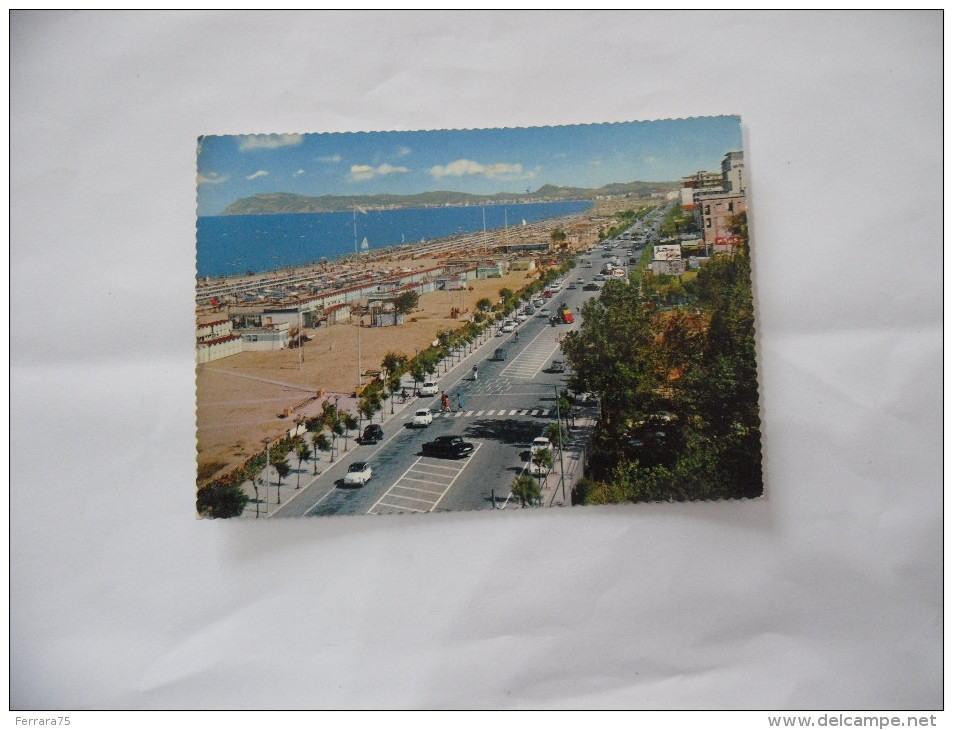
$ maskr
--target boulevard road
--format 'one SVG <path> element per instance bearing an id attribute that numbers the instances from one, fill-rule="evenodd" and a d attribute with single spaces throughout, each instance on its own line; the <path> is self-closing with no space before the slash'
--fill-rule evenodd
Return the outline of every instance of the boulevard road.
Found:
<path id="1" fill-rule="evenodd" d="M 565 387 L 566 374 L 549 371 L 554 359 L 562 359 L 559 342 L 566 332 L 580 323 L 551 325 L 546 317 L 534 316 L 522 323 L 514 334 L 488 337 L 486 342 L 437 383 L 450 396 L 452 411 L 440 413 L 440 396 L 419 398 L 382 424 L 385 439 L 375 445 L 352 445 L 318 477 L 310 477 L 300 490 L 283 486 L 282 506 L 272 514 L 274 518 L 327 515 L 489 509 L 507 499 L 514 479 L 527 467 L 530 443 L 555 421 L 556 393 Z M 585 300 L 599 292 L 566 288 L 580 276 L 588 283 L 598 274 L 601 260 L 597 254 L 579 257 L 576 267 L 564 277 L 562 289 L 544 304 L 554 315 L 559 304 L 565 301 L 575 316 Z M 460 460 L 426 457 L 421 454 L 422 444 L 441 435 L 458 435 L 475 445 L 474 454 Z M 363 459 L 371 463 L 373 475 L 364 487 L 345 487 L 342 480 L 349 464 Z M 435 418 L 428 427 L 414 428 L 409 424 L 417 408 L 430 408 Z M 496 348 L 506 349 L 505 359 L 493 358 Z M 478 366 L 479 379 L 471 380 L 472 365 Z M 593 268 L 583 268 L 581 261 L 590 258 Z M 464 406 L 458 409 L 458 395 Z"/>

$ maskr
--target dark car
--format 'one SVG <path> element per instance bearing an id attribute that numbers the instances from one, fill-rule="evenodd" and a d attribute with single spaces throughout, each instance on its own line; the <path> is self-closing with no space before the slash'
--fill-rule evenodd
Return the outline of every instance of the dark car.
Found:
<path id="1" fill-rule="evenodd" d="M 433 441 L 424 443 L 422 447 L 423 455 L 446 458 L 461 458 L 469 455 L 473 453 L 474 447 L 472 443 L 464 441 L 460 436 L 439 436 Z"/>
<path id="2" fill-rule="evenodd" d="M 377 424 L 371 424 L 365 428 L 359 442 L 366 444 L 371 444 L 376 443 L 384 438 L 384 434 L 381 426 Z"/>
<path id="3" fill-rule="evenodd" d="M 505 361 L 507 353 L 506 349 L 502 348 L 496 348 L 492 359 L 498 361 Z"/>

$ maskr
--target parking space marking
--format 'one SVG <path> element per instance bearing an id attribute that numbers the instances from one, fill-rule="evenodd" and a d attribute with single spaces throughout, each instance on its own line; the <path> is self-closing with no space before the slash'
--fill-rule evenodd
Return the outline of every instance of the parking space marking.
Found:
<path id="1" fill-rule="evenodd" d="M 451 466 L 424 460 L 434 457 L 419 457 L 377 501 L 368 511 L 368 514 L 379 514 L 390 511 L 411 511 L 416 512 L 433 511 L 449 491 L 480 448 L 482 444 L 477 443 L 472 454 L 464 461 Z M 402 501 L 412 502 L 431 505 L 426 510 L 414 507 L 410 504 L 401 504 Z M 422 483 L 443 491 L 435 491 L 414 486 L 413 483 Z M 418 496 L 410 496 L 400 492 L 410 492 L 420 495 L 429 495 L 429 499 Z"/>

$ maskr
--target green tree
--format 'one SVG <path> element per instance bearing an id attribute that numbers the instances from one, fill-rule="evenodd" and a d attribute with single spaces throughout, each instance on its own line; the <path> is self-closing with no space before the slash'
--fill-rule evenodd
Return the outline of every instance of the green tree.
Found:
<path id="1" fill-rule="evenodd" d="M 296 489 L 300 489 L 300 480 L 303 463 L 311 459 L 313 452 L 306 442 L 300 441 L 296 448 L 296 457 L 297 455 L 299 469 L 297 475 L 297 484 Z"/>
<path id="2" fill-rule="evenodd" d="M 237 517 L 241 515 L 249 498 L 240 485 L 234 481 L 214 482 L 198 489 L 197 494 L 196 508 L 199 515 L 204 518 L 226 518 Z"/>
<path id="3" fill-rule="evenodd" d="M 331 450 L 332 446 L 331 442 L 325 433 L 320 432 L 312 434 L 312 443 L 314 451 L 313 452 L 315 457 L 314 462 L 314 474 L 317 475 L 317 460 L 318 452 L 327 452 Z"/>
<path id="4" fill-rule="evenodd" d="M 401 314 L 408 314 L 412 312 L 417 308 L 419 300 L 419 295 L 417 291 L 410 290 L 404 292 L 395 298 L 394 303 L 396 311 Z"/>
<path id="5" fill-rule="evenodd" d="M 349 437 L 349 431 L 358 428 L 358 420 L 356 416 L 349 412 L 345 412 L 343 416 L 343 424 L 345 432 L 344 434 L 345 438 L 345 451 L 347 451 L 347 441 Z"/>
<path id="6" fill-rule="evenodd" d="M 522 507 L 529 505 L 539 504 L 541 500 L 541 489 L 539 485 L 532 477 L 525 475 L 520 475 L 515 478 L 512 488 L 513 495 L 519 499 Z"/>
<path id="7" fill-rule="evenodd" d="M 565 444 L 567 437 L 566 429 L 562 427 L 559 423 L 551 423 L 547 425 L 545 433 L 546 436 L 552 444 L 557 447 L 561 444 Z"/>
<path id="8" fill-rule="evenodd" d="M 339 453 L 339 448 L 337 445 L 337 439 L 346 435 L 344 416 L 337 410 L 330 419 L 329 425 L 332 435 L 332 455 L 331 459 L 333 462 L 335 452 Z M 345 441 L 345 452 L 346 450 L 346 439 Z"/>
<path id="9" fill-rule="evenodd" d="M 414 390 L 416 391 L 418 383 L 424 382 L 428 373 L 427 359 L 419 354 L 410 363 L 409 370 L 414 380 Z"/>
<path id="10" fill-rule="evenodd" d="M 483 312 L 487 312 L 492 308 L 493 304 L 489 298 L 484 297 L 480 299 L 476 302 L 475 307 L 478 311 Z"/>
<path id="11" fill-rule="evenodd" d="M 277 503 L 281 505 L 280 492 L 281 480 L 290 473 L 291 468 L 286 459 L 282 457 L 283 458 L 274 459 L 271 463 L 271 465 L 275 470 L 278 476 L 277 485 Z"/>
<path id="12" fill-rule="evenodd" d="M 374 413 L 381 409 L 381 392 L 379 388 L 368 387 L 362 393 L 359 400 L 358 409 L 359 414 L 371 423 Z M 355 422 L 354 426 L 359 428 L 359 423 Z"/>
<path id="13" fill-rule="evenodd" d="M 565 232 L 561 228 L 557 228 L 551 232 L 551 239 L 554 245 L 559 246 L 565 243 L 567 236 Z"/>
<path id="14" fill-rule="evenodd" d="M 532 458 L 532 462 L 536 468 L 537 473 L 541 488 L 542 480 L 546 474 L 547 476 L 553 465 L 553 454 L 549 448 L 540 449 L 533 453 Z"/>

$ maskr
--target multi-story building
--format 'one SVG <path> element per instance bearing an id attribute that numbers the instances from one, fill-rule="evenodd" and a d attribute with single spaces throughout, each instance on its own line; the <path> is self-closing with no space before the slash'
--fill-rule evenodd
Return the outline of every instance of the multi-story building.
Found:
<path id="1" fill-rule="evenodd" d="M 681 199 L 683 211 L 691 211 L 695 210 L 696 204 L 693 197 L 698 193 L 722 189 L 723 177 L 721 173 L 703 171 L 699 171 L 692 175 L 688 176 L 682 178 Z"/>
<path id="2" fill-rule="evenodd" d="M 747 210 L 747 200 L 744 194 L 712 193 L 704 196 L 699 196 L 696 216 L 700 218 L 700 229 L 702 230 L 706 251 L 724 252 L 731 253 L 740 240 L 729 230 L 729 219 L 734 216 Z"/>
<path id="3" fill-rule="evenodd" d="M 721 164 L 722 174 L 722 187 L 725 193 L 740 194 L 745 194 L 746 188 L 744 170 L 744 160 L 742 151 L 729 151 L 725 156 Z"/>

